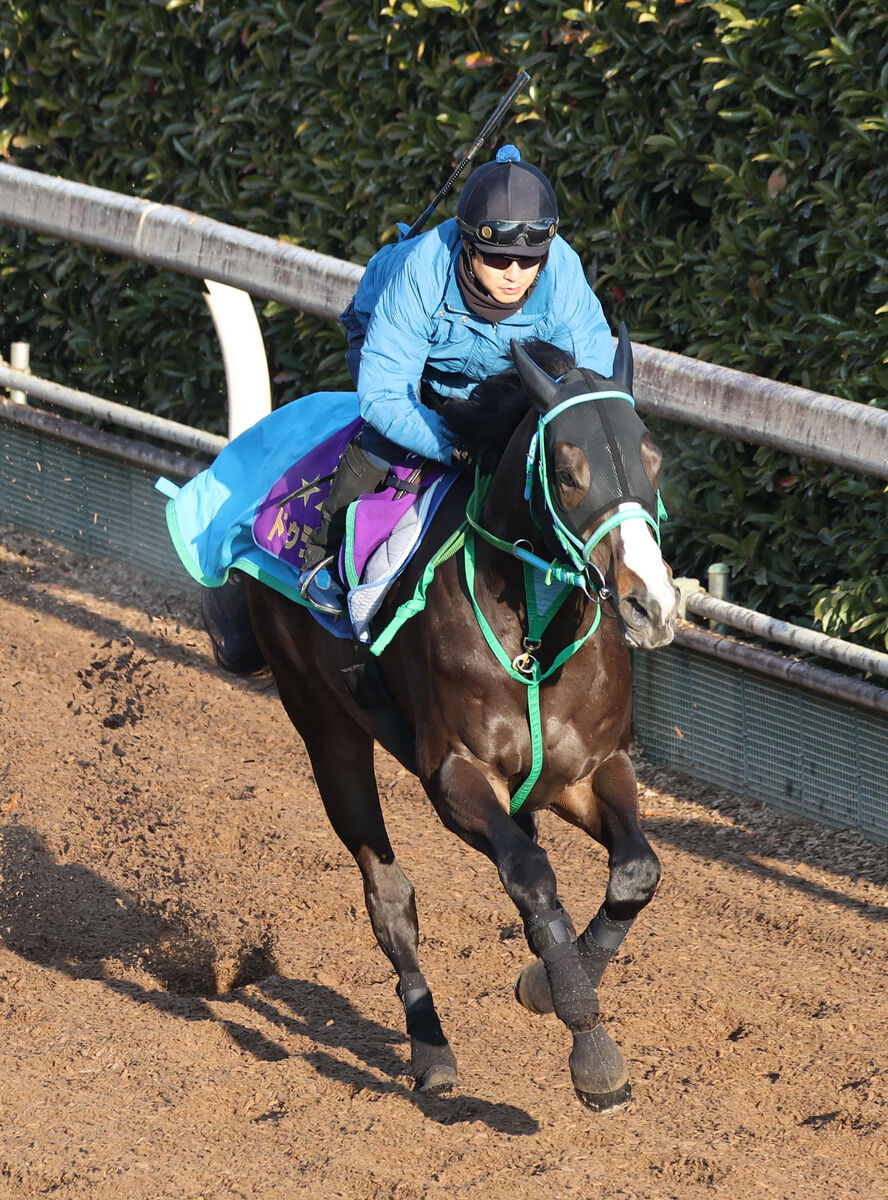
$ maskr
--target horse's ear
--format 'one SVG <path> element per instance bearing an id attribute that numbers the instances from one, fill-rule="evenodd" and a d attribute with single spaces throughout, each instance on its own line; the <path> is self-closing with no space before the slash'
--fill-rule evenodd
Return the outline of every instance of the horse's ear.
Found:
<path id="1" fill-rule="evenodd" d="M 633 377 L 633 359 L 630 340 L 625 322 L 620 321 L 617 344 L 614 359 L 613 374 L 612 376 L 614 383 L 619 385 L 627 394 L 632 395 Z"/>
<path id="2" fill-rule="evenodd" d="M 528 397 L 537 409 L 544 413 L 554 406 L 558 397 L 557 383 L 533 360 L 516 340 L 512 339 L 510 344 L 512 356 L 522 384 Z"/>

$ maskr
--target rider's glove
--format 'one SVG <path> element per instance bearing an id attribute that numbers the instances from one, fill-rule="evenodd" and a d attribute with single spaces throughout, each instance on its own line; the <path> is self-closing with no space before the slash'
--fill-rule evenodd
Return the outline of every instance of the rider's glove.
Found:
<path id="1" fill-rule="evenodd" d="M 475 461 L 469 449 L 465 444 L 454 446 L 452 453 L 452 465 L 465 472 L 474 472 L 475 465 Z"/>
<path id="2" fill-rule="evenodd" d="M 482 475 L 492 474 L 498 464 L 501 454 L 492 447 L 483 447 L 472 450 L 465 444 L 461 444 L 453 448 L 452 457 L 453 465 L 466 472 L 473 472 L 477 466 Z"/>

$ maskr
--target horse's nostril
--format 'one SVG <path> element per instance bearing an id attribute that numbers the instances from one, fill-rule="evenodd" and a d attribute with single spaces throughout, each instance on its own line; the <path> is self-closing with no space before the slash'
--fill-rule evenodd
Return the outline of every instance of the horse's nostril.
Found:
<path id="1" fill-rule="evenodd" d="M 629 618 L 634 618 L 637 623 L 641 623 L 649 620 L 649 613 L 647 608 L 635 597 L 628 597 L 625 602 L 626 607 L 629 611 Z"/>

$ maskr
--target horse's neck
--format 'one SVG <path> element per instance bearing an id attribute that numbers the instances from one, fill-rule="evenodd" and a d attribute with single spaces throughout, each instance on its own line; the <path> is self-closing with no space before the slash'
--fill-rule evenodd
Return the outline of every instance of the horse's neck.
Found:
<path id="1" fill-rule="evenodd" d="M 509 441 L 494 475 L 488 495 L 481 512 L 481 523 L 484 529 L 510 546 L 520 541 L 548 563 L 552 557 L 552 550 L 546 546 L 544 534 L 533 518 L 530 501 L 525 498 L 528 448 L 537 424 L 537 413 L 533 410 L 522 422 Z M 478 538 L 475 545 L 482 586 L 490 597 L 498 600 L 502 617 L 509 609 L 523 626 L 527 623 L 527 606 L 525 565 L 515 556 Z M 577 632 L 586 629 L 594 616 L 594 608 L 580 589 L 573 589 L 573 594 L 554 619 L 552 629 L 556 641 L 560 638 L 568 640 Z M 604 558 L 604 547 L 598 553 Z"/>
<path id="2" fill-rule="evenodd" d="M 510 439 L 495 472 L 481 515 L 485 528 L 495 536 L 512 543 L 520 539 L 531 540 L 540 533 L 533 522 L 529 504 L 524 498 L 527 453 L 530 440 L 536 424 L 536 412 L 529 412 Z"/>
<path id="3" fill-rule="evenodd" d="M 506 548 L 496 546 L 481 537 L 475 538 L 479 587 L 493 602 L 499 614 L 499 620 L 507 625 L 514 619 L 526 633 L 528 615 L 527 578 L 524 564 L 509 548 L 520 542 L 547 562 L 552 556 L 545 544 L 543 533 L 534 521 L 529 501 L 525 498 L 527 451 L 535 429 L 538 414 L 531 412 L 509 441 L 493 477 L 487 497 L 480 514 L 480 523 L 484 530 L 506 544 Z M 575 601 L 564 605 L 556 620 L 564 637 L 583 623 L 586 603 L 579 591 Z"/>

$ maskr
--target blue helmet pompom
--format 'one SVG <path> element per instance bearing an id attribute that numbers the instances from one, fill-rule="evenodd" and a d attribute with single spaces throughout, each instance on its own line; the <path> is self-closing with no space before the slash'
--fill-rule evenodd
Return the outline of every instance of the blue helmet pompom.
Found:
<path id="1" fill-rule="evenodd" d="M 498 163 L 521 162 L 521 153 L 516 146 L 511 144 L 506 144 L 497 151 L 495 161 Z"/>

